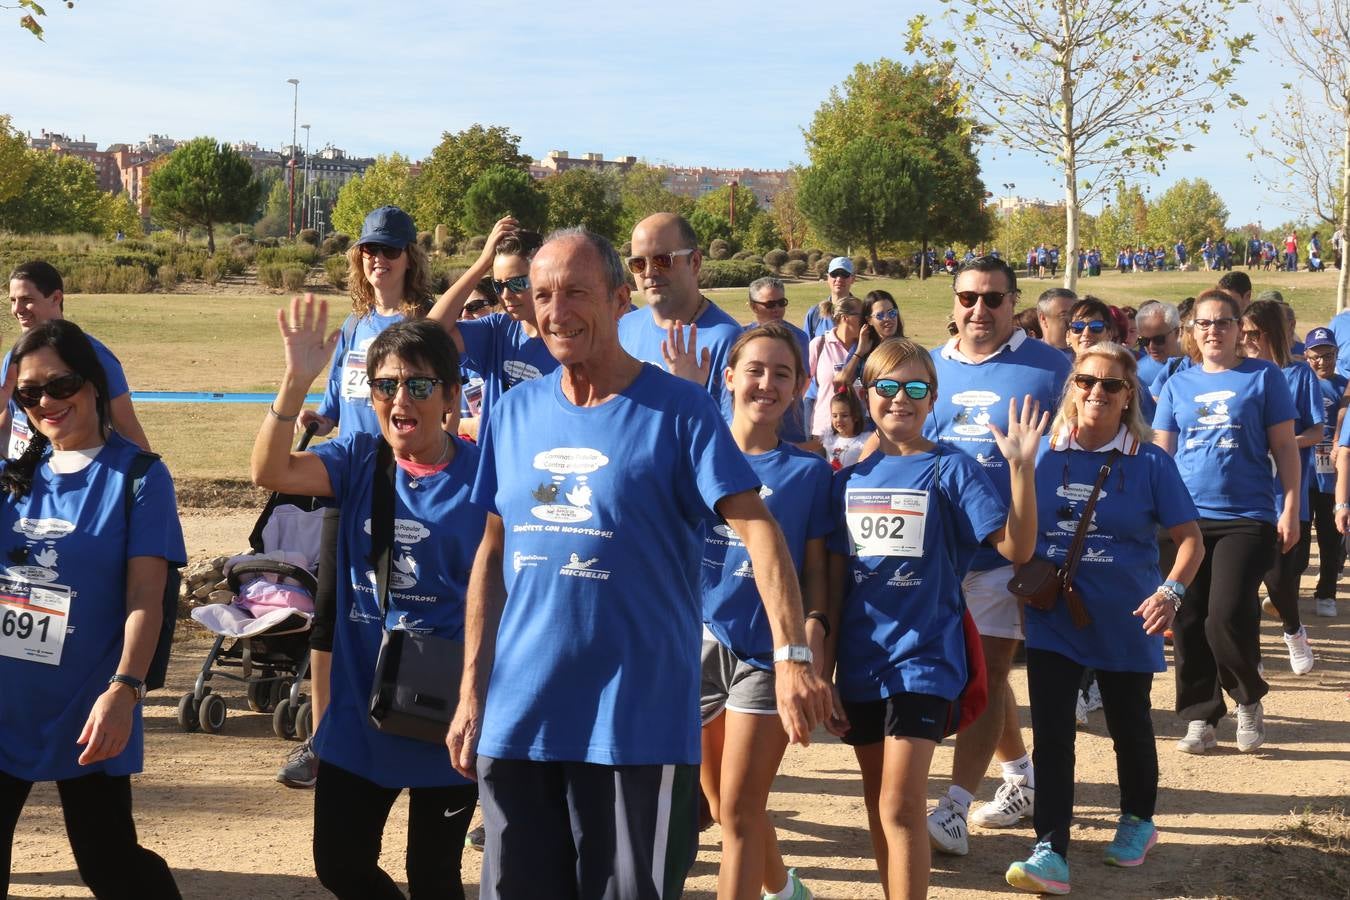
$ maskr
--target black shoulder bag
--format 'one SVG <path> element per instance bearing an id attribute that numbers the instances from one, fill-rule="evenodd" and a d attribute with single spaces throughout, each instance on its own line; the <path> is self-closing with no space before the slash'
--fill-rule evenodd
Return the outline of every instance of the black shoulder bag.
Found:
<path id="1" fill-rule="evenodd" d="M 396 467 L 389 443 L 380 438 L 371 507 L 372 562 L 376 576 L 376 593 L 381 615 L 382 640 L 377 659 L 369 705 L 370 722 L 380 731 L 431 743 L 444 743 L 458 701 L 464 646 L 462 641 L 388 628 L 389 582 L 394 541 L 394 482 Z"/>
<path id="2" fill-rule="evenodd" d="M 178 603 L 181 581 L 180 567 L 167 559 L 166 578 L 161 601 L 162 618 L 154 652 L 144 681 L 147 691 L 163 687 L 171 654 L 174 634 L 178 616 Z M 132 511 L 136 494 L 144 483 L 150 469 L 161 456 L 142 449 L 136 455 L 125 478 L 123 505 L 129 538 Z"/>

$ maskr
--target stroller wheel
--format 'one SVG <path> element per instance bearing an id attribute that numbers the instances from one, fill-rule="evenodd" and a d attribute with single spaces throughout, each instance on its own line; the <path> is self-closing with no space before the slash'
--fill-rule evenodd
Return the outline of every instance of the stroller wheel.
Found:
<path id="1" fill-rule="evenodd" d="M 284 740 L 292 740 L 296 738 L 296 718 L 288 697 L 283 697 L 278 702 L 273 712 L 273 730 L 278 737 Z"/>
<path id="2" fill-rule="evenodd" d="M 178 723 L 182 731 L 190 733 L 198 730 L 200 723 L 193 693 L 189 692 L 181 697 L 178 705 L 177 714 Z"/>
<path id="3" fill-rule="evenodd" d="M 295 719 L 295 735 L 299 740 L 304 741 L 310 738 L 314 733 L 313 720 L 313 709 L 311 701 L 304 701 L 298 708 Z"/>
<path id="4" fill-rule="evenodd" d="M 227 711 L 224 699 L 216 694 L 208 694 L 201 702 L 198 712 L 201 727 L 204 732 L 214 734 L 221 731 L 226 717 Z"/>
<path id="5" fill-rule="evenodd" d="M 247 700 L 249 707 L 252 711 L 265 713 L 271 712 L 275 704 L 274 682 L 250 682 L 247 686 Z"/>

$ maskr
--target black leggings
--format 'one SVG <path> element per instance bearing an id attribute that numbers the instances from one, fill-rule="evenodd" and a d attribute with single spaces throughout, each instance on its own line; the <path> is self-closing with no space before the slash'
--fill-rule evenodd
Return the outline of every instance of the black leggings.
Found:
<path id="1" fill-rule="evenodd" d="M 1288 552 L 1277 553 L 1270 569 L 1266 572 L 1263 581 L 1267 591 L 1282 620 L 1284 632 L 1291 635 L 1299 632 L 1302 626 L 1298 604 L 1300 580 L 1309 563 L 1311 542 L 1311 522 L 1300 522 L 1300 538 Z"/>
<path id="2" fill-rule="evenodd" d="M 402 900 L 403 894 L 379 864 L 383 833 L 389 812 L 402 789 L 383 787 L 321 759 L 315 789 L 313 848 L 316 869 L 320 882 L 337 897 L 355 900 Z M 406 868 L 410 896 L 416 900 L 463 900 L 464 894 L 460 870 L 464 841 L 477 802 L 477 784 L 408 788 L 410 794 Z"/>
<path id="3" fill-rule="evenodd" d="M 1034 745 L 1033 758 L 1036 792 L 1033 820 L 1038 841 L 1049 841 L 1055 851 L 1066 856 L 1073 810 L 1075 774 L 1075 710 L 1078 686 L 1086 667 L 1062 654 L 1040 649 L 1027 649 L 1027 672 Z M 1152 673 L 1122 672 L 1095 670 L 1108 730 L 1112 738 L 1116 757 L 1121 812 L 1152 820 L 1157 801 L 1158 765 L 1150 712 Z"/>
<path id="4" fill-rule="evenodd" d="M 1217 724 L 1227 711 L 1223 695 L 1226 689 L 1243 705 L 1258 702 L 1270 689 L 1258 671 L 1260 611 L 1258 588 L 1276 550 L 1276 528 L 1267 522 L 1249 519 L 1199 521 L 1206 554 L 1192 585 L 1188 589 L 1172 629 L 1176 664 L 1176 709 L 1181 718 Z"/>
<path id="5" fill-rule="evenodd" d="M 1336 528 L 1334 510 L 1334 494 L 1319 491 L 1315 484 L 1310 489 L 1310 500 L 1319 551 L 1319 575 L 1313 597 L 1334 599 L 1345 556 L 1345 547 L 1343 537 Z"/>
<path id="6" fill-rule="evenodd" d="M 130 776 L 111 776 L 97 772 L 82 777 L 56 782 L 68 837 L 81 878 L 96 898 L 164 900 L 177 900 L 181 896 L 166 862 L 155 853 L 139 845 L 132 815 Z M 33 784 L 0 771 L 0 897 L 8 896 L 13 838 L 18 819 Z"/>

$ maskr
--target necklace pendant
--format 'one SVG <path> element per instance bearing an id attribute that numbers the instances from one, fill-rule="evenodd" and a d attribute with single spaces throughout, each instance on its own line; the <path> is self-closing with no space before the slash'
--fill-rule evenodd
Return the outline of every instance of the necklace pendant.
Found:
<path id="1" fill-rule="evenodd" d="M 417 489 L 420 485 L 420 483 L 416 477 L 410 479 L 408 485 L 410 489 Z"/>

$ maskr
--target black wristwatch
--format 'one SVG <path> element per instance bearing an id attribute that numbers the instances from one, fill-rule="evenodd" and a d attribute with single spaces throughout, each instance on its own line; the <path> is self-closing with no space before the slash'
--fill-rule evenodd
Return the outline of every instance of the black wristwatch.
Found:
<path id="1" fill-rule="evenodd" d="M 118 673 L 110 677 L 108 684 L 123 684 L 135 690 L 137 702 L 144 700 L 147 690 L 144 682 L 140 679 L 127 675 Z"/>

